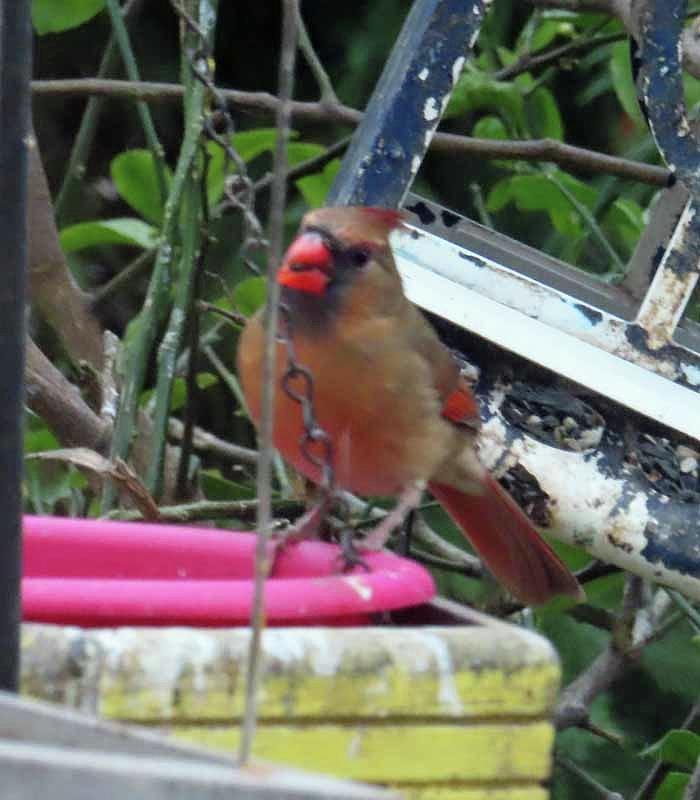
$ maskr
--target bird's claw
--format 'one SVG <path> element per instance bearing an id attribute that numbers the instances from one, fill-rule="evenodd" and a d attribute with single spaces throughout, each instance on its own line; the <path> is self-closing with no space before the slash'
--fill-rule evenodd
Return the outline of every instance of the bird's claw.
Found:
<path id="1" fill-rule="evenodd" d="M 357 567 L 362 567 L 366 572 L 372 571 L 366 561 L 362 558 L 356 542 L 354 529 L 346 528 L 340 532 L 340 539 L 341 553 L 339 557 L 341 573 L 346 573 Z"/>

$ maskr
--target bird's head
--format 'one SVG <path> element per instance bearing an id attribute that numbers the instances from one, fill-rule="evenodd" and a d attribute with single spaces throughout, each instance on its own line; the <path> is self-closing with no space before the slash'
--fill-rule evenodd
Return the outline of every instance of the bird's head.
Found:
<path id="1" fill-rule="evenodd" d="M 305 214 L 299 233 L 287 250 L 277 276 L 286 296 L 302 295 L 328 300 L 340 297 L 347 287 L 401 285 L 389 244 L 389 234 L 402 225 L 402 215 L 396 210 L 360 206 L 321 208 Z"/>

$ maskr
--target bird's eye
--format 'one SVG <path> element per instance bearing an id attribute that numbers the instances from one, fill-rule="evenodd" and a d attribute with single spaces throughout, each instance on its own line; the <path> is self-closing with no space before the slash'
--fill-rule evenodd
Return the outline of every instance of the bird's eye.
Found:
<path id="1" fill-rule="evenodd" d="M 346 249 L 346 256 L 350 265 L 359 268 L 365 266 L 369 259 L 370 255 L 369 249 L 364 246 L 356 246 Z"/>

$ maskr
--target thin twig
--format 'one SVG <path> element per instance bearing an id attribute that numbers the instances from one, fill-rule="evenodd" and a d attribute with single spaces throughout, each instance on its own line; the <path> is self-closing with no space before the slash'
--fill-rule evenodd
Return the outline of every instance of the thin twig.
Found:
<path id="1" fill-rule="evenodd" d="M 293 167 L 289 168 L 285 174 L 285 180 L 289 181 L 296 180 L 303 177 L 320 171 L 325 165 L 343 152 L 347 147 L 352 137 L 348 136 L 343 138 L 326 149 L 323 153 L 301 162 Z M 255 192 L 259 192 L 271 185 L 273 180 L 273 174 L 269 174 L 255 182 L 254 187 Z"/>
<path id="2" fill-rule="evenodd" d="M 142 101 L 137 103 L 137 112 L 140 119 L 147 145 L 152 154 L 158 187 L 161 200 L 164 204 L 167 194 L 166 169 L 164 150 L 158 137 L 148 104 Z M 132 81 L 140 81 L 140 75 L 126 25 L 119 4 L 116 0 L 106 0 L 106 6 L 109 13 L 115 37 L 124 65 L 128 78 Z"/>
<path id="3" fill-rule="evenodd" d="M 201 240 L 202 204 L 201 181 L 206 181 L 206 174 L 198 158 L 193 158 L 185 182 L 180 223 L 181 252 L 174 299 L 167 328 L 158 350 L 158 370 L 155 394 L 156 401 L 153 416 L 152 456 L 145 482 L 153 495 L 158 499 L 162 491 L 167 428 L 177 359 L 183 340 L 188 312 L 191 308 L 196 277 L 201 266 Z M 187 91 L 185 98 L 185 130 L 198 139 L 202 136 L 206 93 L 206 84 L 198 78 L 198 68 L 209 69 L 209 60 L 197 54 L 197 64 L 191 61 L 193 53 L 200 54 L 210 49 L 216 21 L 216 0 L 209 0 L 209 7 L 200 21 L 198 13 L 191 17 L 183 10 L 179 12 L 185 23 L 182 29 L 183 74 Z M 180 479 L 180 489 L 184 488 L 184 481 Z M 193 3 L 192 10 L 198 7 Z"/>
<path id="4" fill-rule="evenodd" d="M 200 312 L 209 312 L 217 315 L 228 321 L 232 325 L 237 328 L 245 326 L 247 319 L 244 315 L 232 310 L 225 309 L 214 304 L 206 301 L 199 300 L 196 304 L 196 310 Z"/>
<path id="5" fill-rule="evenodd" d="M 193 446 L 196 452 L 208 453 L 235 463 L 257 464 L 258 458 L 258 451 L 228 442 L 195 425 L 193 432 Z M 184 436 L 184 425 L 179 419 L 170 418 L 168 431 L 170 436 L 179 441 Z"/>
<path id="6" fill-rule="evenodd" d="M 140 254 L 128 264 L 118 273 L 106 283 L 95 290 L 92 295 L 92 301 L 93 305 L 98 305 L 104 303 L 107 299 L 111 298 L 114 293 L 124 286 L 131 283 L 133 279 L 145 271 L 155 255 L 155 250 L 146 250 Z"/>
<path id="7" fill-rule="evenodd" d="M 188 302 L 187 317 L 189 322 L 187 371 L 186 376 L 186 401 L 183 413 L 184 425 L 176 484 L 176 497 L 181 498 L 186 496 L 189 479 L 190 459 L 194 445 L 193 440 L 198 407 L 199 391 L 197 380 L 200 357 L 200 316 L 197 304 L 202 291 L 202 283 L 205 272 L 206 258 L 211 238 L 209 225 L 210 225 L 209 205 L 207 195 L 207 178 L 212 158 L 206 148 L 202 148 L 203 169 L 200 181 L 201 237 L 200 249 L 196 257 L 191 295 Z"/>
<path id="8" fill-rule="evenodd" d="M 184 136 L 175 172 L 164 208 L 161 238 L 145 300 L 138 317 L 134 322 L 136 333 L 127 345 L 125 356 L 125 381 L 112 442 L 111 457 L 126 459 L 129 452 L 138 402 L 145 380 L 148 360 L 161 322 L 166 315 L 170 301 L 170 291 L 174 255 L 173 243 L 183 191 L 197 151 L 201 130 L 201 121 L 192 116 L 185 127 Z M 102 513 L 107 513 L 114 500 L 114 491 L 108 484 L 102 498 Z M 203 88 L 198 82 L 193 90 L 203 95 Z"/>
<path id="9" fill-rule="evenodd" d="M 242 390 L 239 382 L 236 376 L 227 367 L 212 348 L 208 346 L 203 348 L 204 353 L 225 385 L 233 395 L 242 410 L 247 413 L 247 408 Z"/>
<path id="10" fill-rule="evenodd" d="M 614 156 L 574 146 L 552 139 L 522 140 L 502 140 L 478 138 L 438 132 L 431 141 L 431 151 L 465 155 L 483 158 L 550 162 L 572 171 L 613 175 L 626 180 L 633 180 L 655 186 L 666 187 L 669 183 L 672 174 L 665 168 Z M 131 82 L 90 79 L 70 79 L 51 81 L 33 81 L 32 86 L 35 95 L 56 96 L 90 94 L 150 102 L 172 102 L 182 98 L 182 87 L 176 84 L 160 83 L 145 83 L 135 84 Z M 294 118 L 300 121 L 357 125 L 363 116 L 360 111 L 340 104 L 326 104 L 310 102 L 294 102 L 291 107 Z M 221 96 L 234 107 L 266 115 L 275 114 L 279 106 L 279 98 L 267 93 L 221 89 Z"/>
<path id="11" fill-rule="evenodd" d="M 625 266 L 617 252 L 607 238 L 593 215 L 584 203 L 580 202 L 564 183 L 551 171 L 545 169 L 544 174 L 559 190 L 564 197 L 573 208 L 582 218 L 584 222 L 588 227 L 590 232 L 606 253 L 610 259 L 615 271 L 620 274 L 624 274 L 625 270 Z"/>
<path id="12" fill-rule="evenodd" d="M 254 521 L 257 517 L 259 502 L 255 499 L 249 500 L 225 501 L 211 501 L 207 500 L 171 506 L 163 506 L 158 508 L 158 517 L 161 522 L 188 522 L 230 519 L 237 519 L 243 521 Z M 298 501 L 279 499 L 274 499 L 271 504 L 276 516 L 290 520 L 295 519 L 304 513 L 304 504 Z M 138 510 L 114 510 L 107 515 L 107 519 L 115 519 L 131 521 L 142 519 L 143 515 Z"/>
<path id="13" fill-rule="evenodd" d="M 629 35 L 625 32 L 617 32 L 615 33 L 582 37 L 566 44 L 555 47 L 539 53 L 526 52 L 511 64 L 496 72 L 492 76 L 495 80 L 504 81 L 510 80 L 523 73 L 539 67 L 547 66 L 567 58 L 571 58 L 591 49 L 627 39 Z"/>
<path id="14" fill-rule="evenodd" d="M 258 517 L 258 537 L 256 549 L 255 584 L 251 622 L 252 630 L 247 664 L 244 718 L 242 726 L 239 763 L 244 766 L 250 759 L 256 727 L 257 701 L 262 669 L 261 656 L 261 642 L 265 611 L 265 583 L 269 569 L 267 545 L 272 523 L 271 494 L 271 479 L 273 455 L 273 437 L 274 383 L 279 289 L 275 276 L 282 254 L 286 189 L 287 147 L 291 121 L 291 100 L 293 88 L 296 50 L 296 24 L 297 0 L 283 0 L 283 20 L 279 72 L 279 92 L 281 100 L 277 117 L 277 137 L 274 160 L 275 177 L 271 189 L 269 231 L 268 296 L 264 314 L 265 346 L 262 374 L 262 394 L 259 433 L 259 459 L 257 475 Z"/>
<path id="15" fill-rule="evenodd" d="M 477 216 L 478 219 L 481 224 L 491 229 L 495 228 L 492 218 L 486 206 L 486 205 L 481 187 L 477 182 L 471 182 L 469 185 L 469 189 Z"/>
<path id="16" fill-rule="evenodd" d="M 667 589 L 667 593 L 676 605 L 685 615 L 696 634 L 700 634 L 700 612 L 679 592 L 675 590 Z"/>
<path id="17" fill-rule="evenodd" d="M 313 46 L 301 13 L 300 4 L 296 3 L 296 23 L 298 35 L 298 46 L 304 57 L 318 85 L 320 92 L 320 99 L 322 103 L 339 103 L 338 98 L 334 90 L 329 77 Z"/>
<path id="18" fill-rule="evenodd" d="M 85 174 L 87 157 L 93 143 L 104 100 L 98 97 L 90 97 L 84 110 L 78 131 L 74 140 L 65 173 L 54 204 L 54 212 L 58 226 L 63 226 L 67 221 L 65 212 L 71 201 L 72 197 Z M 103 78 L 112 71 L 117 56 L 116 34 L 112 31 L 106 45 L 97 73 L 97 78 Z M 125 25 L 132 21 L 144 0 L 130 0 L 124 6 L 121 12 Z"/>
<path id="19" fill-rule="evenodd" d="M 624 796 L 619 793 L 608 789 L 600 783 L 592 776 L 572 761 L 564 756 L 560 753 L 555 753 L 554 759 L 557 765 L 574 775 L 587 785 L 596 795 L 604 800 L 624 800 Z"/>

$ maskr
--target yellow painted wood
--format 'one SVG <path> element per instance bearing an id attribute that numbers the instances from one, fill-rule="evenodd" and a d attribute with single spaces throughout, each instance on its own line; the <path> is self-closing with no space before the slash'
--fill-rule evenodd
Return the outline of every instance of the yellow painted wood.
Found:
<path id="1" fill-rule="evenodd" d="M 555 700 L 559 681 L 559 666 L 551 647 L 544 639 L 512 626 L 498 625 L 492 629 L 484 627 L 449 628 L 291 629 L 264 631 L 264 672 L 259 715 L 271 719 L 335 717 L 448 717 L 464 719 L 500 715 L 536 717 L 548 714 Z M 75 674 L 74 653 L 92 653 L 90 662 L 99 665 L 99 705 L 105 716 L 135 720 L 170 719 L 230 720 L 241 715 L 248 630 L 212 631 L 184 629 L 92 631 L 29 625 L 25 638 L 23 684 L 34 696 L 53 695 L 57 678 L 64 690 L 72 681 L 77 692 L 82 684 Z M 41 654 L 50 652 L 53 656 L 48 664 Z"/>
<path id="2" fill-rule="evenodd" d="M 258 757 L 333 775 L 398 786 L 409 800 L 546 800 L 548 793 L 541 784 L 550 774 L 553 731 L 549 719 L 559 690 L 559 663 L 549 643 L 533 633 L 502 623 L 478 620 L 478 625 L 450 628 L 274 629 L 263 632 L 263 671 L 255 752 Z M 22 688 L 33 696 L 60 701 L 116 719 L 143 722 L 199 744 L 234 752 L 238 744 L 249 630 L 143 629 L 91 630 L 45 626 L 24 626 Z"/>
<path id="3" fill-rule="evenodd" d="M 399 781 L 442 782 L 470 780 L 488 782 L 543 780 L 549 775 L 553 729 L 549 722 L 535 722 L 526 724 L 483 724 L 468 726 L 445 724 L 381 725 L 336 725 L 286 726 L 277 724 L 259 726 L 254 745 L 254 754 L 261 759 L 294 765 L 309 770 L 372 782 L 391 783 Z M 208 747 L 236 753 L 240 727 L 210 727 L 173 728 L 175 736 Z"/>

